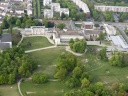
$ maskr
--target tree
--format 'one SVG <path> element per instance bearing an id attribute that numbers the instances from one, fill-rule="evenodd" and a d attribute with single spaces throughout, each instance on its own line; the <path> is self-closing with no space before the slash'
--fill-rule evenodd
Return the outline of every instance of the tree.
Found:
<path id="1" fill-rule="evenodd" d="M 104 47 L 99 51 L 99 55 L 100 59 L 106 61 L 107 60 L 106 47 Z"/>
<path id="2" fill-rule="evenodd" d="M 46 74 L 38 73 L 34 73 L 32 76 L 32 81 L 35 83 L 40 84 L 48 82 L 48 76 Z"/>
<path id="3" fill-rule="evenodd" d="M 83 88 L 89 86 L 90 82 L 87 78 L 85 78 L 81 80 L 81 88 Z"/>
<path id="4" fill-rule="evenodd" d="M 14 74 L 9 74 L 8 81 L 9 79 L 8 84 L 14 84 L 16 79 L 14 78 L 16 78 Z"/>
<path id="5" fill-rule="evenodd" d="M 55 78 L 63 80 L 63 78 L 64 80 L 67 72 L 67 70 L 65 68 L 60 68 L 54 76 Z"/>
<path id="6" fill-rule="evenodd" d="M 77 78 L 81 77 L 82 73 L 82 71 L 80 67 L 75 67 L 73 71 L 73 77 Z"/>
<path id="7" fill-rule="evenodd" d="M 21 21 L 22 20 L 18 19 L 16 21 L 16 26 L 20 27 L 21 25 Z"/>
<path id="8" fill-rule="evenodd" d="M 57 29 L 58 28 L 62 30 L 65 26 L 65 24 L 64 23 L 60 23 L 57 25 Z"/>
<path id="9" fill-rule="evenodd" d="M 43 23 L 46 28 L 48 27 L 48 22 L 46 18 L 43 18 Z"/>
<path id="10" fill-rule="evenodd" d="M 3 33 L 3 30 L 1 25 L 0 27 L 0 35 L 4 34 Z"/>
<path id="11" fill-rule="evenodd" d="M 9 29 L 9 30 L 12 35 L 13 29 L 13 27 L 11 23 Z"/>

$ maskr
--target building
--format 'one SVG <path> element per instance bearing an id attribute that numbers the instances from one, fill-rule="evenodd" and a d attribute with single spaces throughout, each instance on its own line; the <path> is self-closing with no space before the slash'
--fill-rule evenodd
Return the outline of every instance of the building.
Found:
<path id="1" fill-rule="evenodd" d="M 8 48 L 12 48 L 12 38 L 11 34 L 2 34 L 0 37 L 0 50 L 4 50 Z"/>
<path id="2" fill-rule="evenodd" d="M 82 24 L 81 29 L 88 30 L 94 30 L 94 23 L 92 22 L 82 22 Z"/>
<path id="3" fill-rule="evenodd" d="M 24 32 L 21 34 L 28 35 L 38 35 L 51 36 L 52 34 L 52 30 L 49 30 L 49 28 L 45 28 L 45 26 L 32 26 L 29 28 L 25 28 Z"/>
<path id="4" fill-rule="evenodd" d="M 56 12 L 60 12 L 60 3 L 51 3 L 51 10 L 55 11 Z"/>
<path id="5" fill-rule="evenodd" d="M 80 0 L 70 0 L 72 1 L 80 8 L 82 9 L 85 14 L 86 12 L 86 17 L 90 17 L 90 11 L 87 4 L 84 2 Z"/>
<path id="6" fill-rule="evenodd" d="M 102 6 L 95 5 L 95 9 L 97 9 L 99 11 L 104 11 L 102 12 L 107 11 L 120 12 L 128 12 L 128 7 L 126 6 L 108 6 L 100 5 Z"/>
<path id="7" fill-rule="evenodd" d="M 24 14 L 24 8 L 17 8 L 16 10 L 15 8 L 15 13 L 20 14 Z"/>
<path id="8" fill-rule="evenodd" d="M 63 13 L 64 14 L 69 16 L 69 9 L 67 8 L 60 8 L 60 17 Z"/>
<path id="9" fill-rule="evenodd" d="M 69 39 L 74 39 L 78 38 L 79 39 L 83 39 L 84 37 L 82 32 L 81 31 L 69 30 L 65 31 L 61 30 L 60 31 L 54 30 L 53 36 L 53 40 L 54 40 L 56 45 L 63 44 L 69 44 L 67 43 L 71 40 Z"/>
<path id="10" fill-rule="evenodd" d="M 52 0 L 43 0 L 43 5 L 46 6 L 50 6 L 50 5 L 52 2 Z"/>
<path id="11" fill-rule="evenodd" d="M 53 10 L 49 9 L 44 9 L 43 13 L 44 11 L 44 18 L 53 18 Z"/>
<path id="12" fill-rule="evenodd" d="M 106 24 L 104 24 L 104 26 L 105 30 L 108 35 L 116 35 L 116 30 L 113 26 Z"/>
<path id="13" fill-rule="evenodd" d="M 113 44 L 121 48 L 126 49 L 128 48 L 128 45 L 122 36 L 110 36 L 111 41 L 112 39 Z"/>

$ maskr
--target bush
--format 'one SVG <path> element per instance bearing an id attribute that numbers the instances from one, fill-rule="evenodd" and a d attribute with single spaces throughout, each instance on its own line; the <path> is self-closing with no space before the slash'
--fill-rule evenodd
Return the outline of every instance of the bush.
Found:
<path id="1" fill-rule="evenodd" d="M 35 83 L 40 84 L 48 82 L 48 76 L 46 74 L 38 73 L 34 73 L 32 76 L 32 81 Z"/>

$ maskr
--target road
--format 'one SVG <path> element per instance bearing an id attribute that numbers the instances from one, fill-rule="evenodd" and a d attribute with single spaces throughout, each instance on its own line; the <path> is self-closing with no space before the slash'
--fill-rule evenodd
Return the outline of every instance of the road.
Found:
<path id="1" fill-rule="evenodd" d="M 47 49 L 56 48 L 58 46 L 51 46 L 47 47 L 41 48 L 30 50 L 25 51 L 25 53 L 28 53 L 38 51 Z"/>
<path id="2" fill-rule="evenodd" d="M 18 82 L 17 84 L 19 93 L 20 93 L 20 96 L 23 96 L 22 91 L 21 93 L 20 85 L 23 79 L 22 77 Z"/>

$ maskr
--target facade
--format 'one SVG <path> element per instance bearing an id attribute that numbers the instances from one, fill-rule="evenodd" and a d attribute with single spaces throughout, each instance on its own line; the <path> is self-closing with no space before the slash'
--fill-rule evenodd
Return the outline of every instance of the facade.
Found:
<path id="1" fill-rule="evenodd" d="M 33 1 L 29 0 L 27 2 L 27 10 L 26 8 L 27 12 L 27 15 L 30 16 L 32 15 L 32 2 Z"/>
<path id="2" fill-rule="evenodd" d="M 113 26 L 106 24 L 104 24 L 104 26 L 105 30 L 108 35 L 116 35 L 116 30 Z"/>
<path id="3" fill-rule="evenodd" d="M 83 39 L 84 37 L 82 33 L 83 32 L 78 31 L 70 30 L 72 31 L 68 30 L 66 32 L 61 30 L 62 31 L 58 31 L 54 30 L 53 36 L 53 40 L 54 40 L 56 45 L 63 44 L 69 44 L 67 43 L 71 40 L 69 39 L 74 39 L 78 38 L 79 39 Z"/>
<path id="4" fill-rule="evenodd" d="M 69 9 L 67 8 L 60 8 L 60 17 L 64 12 L 64 14 L 69 16 Z"/>
<path id="5" fill-rule="evenodd" d="M 43 5 L 46 6 L 50 6 L 50 5 L 52 2 L 52 0 L 43 0 Z"/>
<path id="6" fill-rule="evenodd" d="M 70 0 L 72 1 L 80 8 L 82 9 L 85 14 L 86 12 L 86 16 L 89 17 L 90 17 L 90 11 L 87 4 L 84 2 L 80 0 Z"/>
<path id="7" fill-rule="evenodd" d="M 60 3 L 51 3 L 51 10 L 55 11 L 56 12 L 60 12 Z"/>
<path id="8" fill-rule="evenodd" d="M 2 34 L 0 37 L 0 50 L 4 50 L 8 48 L 12 48 L 12 38 L 11 34 Z"/>
<path id="9" fill-rule="evenodd" d="M 123 6 L 105 6 L 103 5 L 99 6 L 95 5 L 95 9 L 97 9 L 99 11 L 104 11 L 102 12 L 107 11 L 120 12 L 128 12 L 128 7 L 126 6 L 127 7 Z"/>
<path id="10" fill-rule="evenodd" d="M 20 8 L 22 9 L 15 9 L 15 13 L 20 14 L 24 14 L 24 9 Z"/>
<path id="11" fill-rule="evenodd" d="M 81 29 L 88 30 L 94 30 L 94 23 L 92 22 L 82 22 L 82 24 Z"/>
<path id="12" fill-rule="evenodd" d="M 49 9 L 44 9 L 44 18 L 53 18 L 53 10 Z"/>
<path id="13" fill-rule="evenodd" d="M 52 35 L 52 31 L 47 28 L 44 27 L 46 26 L 32 26 L 29 28 L 25 28 L 25 31 L 22 33 L 25 35 L 38 35 L 51 36 Z"/>

